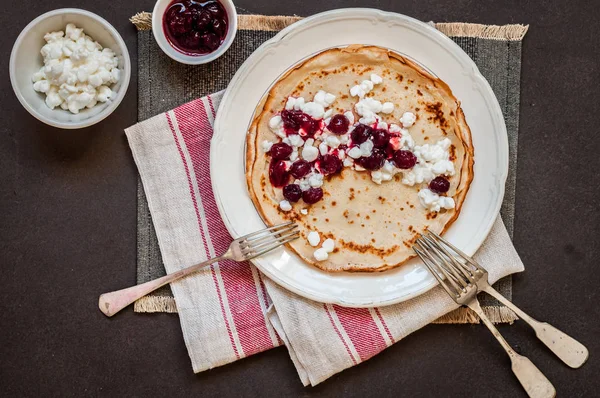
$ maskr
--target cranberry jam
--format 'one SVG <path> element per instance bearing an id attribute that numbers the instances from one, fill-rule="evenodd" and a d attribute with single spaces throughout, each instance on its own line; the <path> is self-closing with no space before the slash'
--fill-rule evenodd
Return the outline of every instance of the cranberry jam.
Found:
<path id="1" fill-rule="evenodd" d="M 213 0 L 205 1 L 183 0 L 175 0 L 167 9 L 163 17 L 163 28 L 166 36 L 171 45 L 179 51 L 188 55 L 201 55 L 213 52 L 223 43 L 228 29 L 228 20 L 226 12 L 222 4 L 218 1 Z"/>

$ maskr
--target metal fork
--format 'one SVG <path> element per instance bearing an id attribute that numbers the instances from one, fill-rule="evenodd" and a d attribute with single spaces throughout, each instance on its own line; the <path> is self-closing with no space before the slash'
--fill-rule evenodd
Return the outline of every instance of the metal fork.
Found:
<path id="1" fill-rule="evenodd" d="M 477 298 L 477 294 L 480 288 L 476 282 L 483 279 L 487 285 L 487 272 L 478 266 L 476 262 L 435 234 L 429 232 L 423 235 L 416 241 L 416 245 L 413 249 L 421 259 L 440 284 L 457 304 L 466 306 L 475 311 L 510 357 L 513 372 L 529 396 L 537 398 L 555 397 L 556 391 L 553 385 L 533 363 L 526 357 L 516 353 L 484 313 Z M 460 256 L 464 258 L 464 261 L 472 267 L 468 267 L 452 255 L 448 251 L 441 242 L 446 244 Z"/>
<path id="2" fill-rule="evenodd" d="M 161 287 L 198 271 L 211 264 L 222 260 L 231 259 L 239 262 L 250 260 L 263 255 L 299 237 L 299 231 L 296 224 L 292 222 L 288 222 L 262 230 L 241 237 L 233 241 L 226 252 L 219 256 L 145 283 L 120 290 L 102 294 L 99 299 L 99 308 L 106 315 L 110 317 L 140 298 Z"/>
<path id="3" fill-rule="evenodd" d="M 545 322 L 539 322 L 524 312 L 502 295 L 489 284 L 487 271 L 483 268 L 474 260 L 441 237 L 434 233 L 428 232 L 429 242 L 434 241 L 438 249 L 442 251 L 445 256 L 449 258 L 452 262 L 471 282 L 476 284 L 479 291 L 485 291 L 497 299 L 514 312 L 529 325 L 535 332 L 537 337 L 541 341 L 559 358 L 566 364 L 573 368 L 579 368 L 585 363 L 589 355 L 587 348 L 582 344 L 573 338 L 549 324 Z M 462 261 L 458 261 L 455 256 L 451 256 L 446 247 L 455 252 L 458 257 L 462 258 Z"/>

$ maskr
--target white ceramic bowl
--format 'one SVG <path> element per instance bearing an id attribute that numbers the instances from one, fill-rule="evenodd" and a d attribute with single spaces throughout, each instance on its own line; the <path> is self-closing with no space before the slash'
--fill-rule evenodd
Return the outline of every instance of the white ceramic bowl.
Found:
<path id="1" fill-rule="evenodd" d="M 155 5 L 152 15 L 152 28 L 155 39 L 163 52 L 176 61 L 186 64 L 195 65 L 207 63 L 216 59 L 226 52 L 234 40 L 237 30 L 237 13 L 234 5 L 231 0 L 219 0 L 225 9 L 228 19 L 228 30 L 225 39 L 219 48 L 211 53 L 203 55 L 191 55 L 185 54 L 174 48 L 169 42 L 165 34 L 163 24 L 163 17 L 166 11 L 173 0 L 158 0 Z"/>
<path id="2" fill-rule="evenodd" d="M 48 12 L 36 18 L 26 26 L 18 37 L 12 49 L 9 66 L 11 83 L 17 97 L 23 106 L 36 118 L 49 125 L 65 129 L 75 129 L 90 126 L 102 120 L 111 114 L 121 102 L 127 90 L 131 73 L 131 64 L 127 48 L 122 38 L 114 27 L 104 19 L 93 13 L 84 10 L 72 8 L 65 8 Z M 45 103 L 45 94 L 36 92 L 33 88 L 32 75 L 44 65 L 40 50 L 46 42 L 43 37 L 47 32 L 64 31 L 67 23 L 73 23 L 78 27 L 83 28 L 84 32 L 100 43 L 103 47 L 112 49 L 119 58 L 119 67 L 122 71 L 120 81 L 111 88 L 117 93 L 117 97 L 104 103 L 99 103 L 91 109 L 83 109 L 77 115 L 58 107 L 52 110 Z"/>

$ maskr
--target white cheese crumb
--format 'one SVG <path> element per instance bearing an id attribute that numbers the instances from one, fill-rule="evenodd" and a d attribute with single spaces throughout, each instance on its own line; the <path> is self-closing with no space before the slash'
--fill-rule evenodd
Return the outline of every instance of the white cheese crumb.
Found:
<path id="1" fill-rule="evenodd" d="M 412 126 L 415 123 L 416 119 L 416 115 L 411 112 L 405 112 L 400 119 L 400 123 L 402 124 L 404 128 L 408 128 Z"/>
<path id="2" fill-rule="evenodd" d="M 354 114 L 350 111 L 346 111 L 344 114 L 345 117 L 349 120 L 349 124 L 352 125 L 354 124 L 355 120 Z"/>
<path id="3" fill-rule="evenodd" d="M 331 135 L 327 137 L 326 137 L 325 141 L 328 146 L 332 148 L 336 148 L 339 147 L 340 143 L 340 139 L 337 136 Z"/>
<path id="4" fill-rule="evenodd" d="M 300 210 L 300 213 L 304 215 L 307 215 L 308 214 L 308 210 L 305 208 L 304 208 Z"/>
<path id="5" fill-rule="evenodd" d="M 265 153 L 269 152 L 273 144 L 273 142 L 266 140 L 265 139 L 262 143 L 262 148 Z"/>
<path id="6" fill-rule="evenodd" d="M 378 129 L 382 129 L 387 130 L 388 128 L 388 124 L 385 122 L 382 121 L 378 122 L 378 123 L 376 127 Z"/>
<path id="7" fill-rule="evenodd" d="M 382 180 L 382 172 L 378 170 L 374 171 L 371 171 L 371 175 L 372 181 L 376 183 L 377 184 L 381 184 Z"/>
<path id="8" fill-rule="evenodd" d="M 303 97 L 288 97 L 285 107 L 286 110 L 300 110 L 305 101 Z"/>
<path id="9" fill-rule="evenodd" d="M 366 140 L 366 141 L 360 144 L 359 149 L 360 147 L 361 156 L 363 157 L 367 157 L 371 156 L 374 146 L 373 142 L 369 139 Z"/>
<path id="10" fill-rule="evenodd" d="M 366 93 L 361 89 L 360 85 L 355 85 L 357 86 L 353 86 L 350 90 L 350 93 L 352 97 L 358 97 L 363 98 Z"/>
<path id="11" fill-rule="evenodd" d="M 302 179 L 297 179 L 293 182 L 296 184 L 300 187 L 302 191 L 305 191 L 309 189 L 310 187 L 310 183 L 309 185 L 308 179 L 304 178 Z"/>
<path id="12" fill-rule="evenodd" d="M 394 133 L 396 134 L 401 132 L 402 130 L 399 125 L 393 123 L 389 125 L 389 129 L 390 133 Z"/>
<path id="13" fill-rule="evenodd" d="M 321 142 L 319 145 L 319 151 L 322 156 L 323 156 L 328 153 L 328 146 L 325 142 Z"/>
<path id="14" fill-rule="evenodd" d="M 282 119 L 280 115 L 274 115 L 269 121 L 269 128 L 272 130 L 278 130 L 279 128 L 283 123 Z"/>
<path id="15" fill-rule="evenodd" d="M 357 159 L 361 157 L 361 151 L 359 147 L 352 147 L 347 153 L 348 156 L 354 159 Z"/>
<path id="16" fill-rule="evenodd" d="M 294 135 L 289 135 L 288 138 L 291 146 L 296 147 L 301 147 L 303 144 L 304 146 L 304 141 L 301 136 L 297 134 L 292 134 Z"/>
<path id="17" fill-rule="evenodd" d="M 322 248 L 315 250 L 314 254 L 313 254 L 315 259 L 318 261 L 323 261 L 327 259 L 328 258 L 328 254 L 326 250 Z"/>
<path id="18" fill-rule="evenodd" d="M 327 105 L 332 105 L 336 98 L 336 96 L 330 93 L 326 93 L 325 97 L 325 101 Z"/>
<path id="19" fill-rule="evenodd" d="M 358 85 L 356 85 L 351 88 L 350 91 L 351 96 L 355 97 L 356 96 L 360 98 L 362 98 L 368 93 L 373 90 L 374 84 L 372 81 L 368 80 L 364 80 Z"/>
<path id="20" fill-rule="evenodd" d="M 297 148 L 293 148 L 293 150 L 290 156 L 290 161 L 295 162 L 298 158 L 299 156 Z"/>
<path id="21" fill-rule="evenodd" d="M 324 107 L 324 108 L 327 107 L 327 103 L 325 102 L 325 98 L 326 92 L 323 90 L 319 90 L 315 95 L 313 99 L 313 102 L 318 104 Z"/>
<path id="22" fill-rule="evenodd" d="M 319 245 L 320 241 L 320 237 L 319 233 L 315 231 L 312 231 L 307 235 L 307 239 L 310 245 L 314 247 L 316 247 Z"/>
<path id="23" fill-rule="evenodd" d="M 279 204 L 280 209 L 283 211 L 287 212 L 291 210 L 292 208 L 291 204 L 286 200 L 282 200 Z"/>
<path id="24" fill-rule="evenodd" d="M 397 170 L 399 171 L 400 169 L 396 169 L 394 165 L 390 162 L 387 160 L 385 160 L 384 164 L 381 170 L 386 173 L 393 174 L 395 174 Z"/>
<path id="25" fill-rule="evenodd" d="M 322 119 L 324 115 L 325 111 L 323 106 L 320 104 L 313 102 L 309 102 L 304 104 L 301 106 L 302 113 L 303 112 L 312 117 L 316 119 Z"/>
<path id="26" fill-rule="evenodd" d="M 333 239 L 329 238 L 323 242 L 322 247 L 325 251 L 329 253 L 333 252 L 333 251 L 335 247 L 335 242 Z"/>
<path id="27" fill-rule="evenodd" d="M 315 140 L 312 138 L 310 138 L 305 141 L 305 146 L 311 146 L 313 145 Z"/>
<path id="28" fill-rule="evenodd" d="M 315 161 L 318 157 L 319 153 L 318 149 L 312 146 L 304 146 L 302 150 L 302 155 L 303 159 L 309 162 Z"/>
<path id="29" fill-rule="evenodd" d="M 344 168 L 345 167 L 350 167 L 354 165 L 354 162 L 352 158 L 348 156 L 343 161 Z"/>
<path id="30" fill-rule="evenodd" d="M 456 206 L 453 198 L 444 196 L 440 196 L 427 188 L 420 190 L 418 194 L 419 200 L 423 207 L 430 211 L 438 212 L 442 209 L 452 209 Z"/>
<path id="31" fill-rule="evenodd" d="M 371 74 L 370 77 L 371 82 L 373 82 L 373 84 L 379 84 L 383 82 L 383 78 L 380 76 L 376 74 Z"/>
<path id="32" fill-rule="evenodd" d="M 321 187 L 323 184 L 323 175 L 318 173 L 314 173 L 309 176 L 308 181 L 311 187 L 316 188 Z"/>
<path id="33" fill-rule="evenodd" d="M 330 108 L 325 112 L 323 117 L 325 120 L 325 124 L 328 125 L 330 120 L 330 118 L 333 112 L 333 108 Z"/>
<path id="34" fill-rule="evenodd" d="M 389 114 L 393 112 L 394 108 L 394 104 L 391 102 L 386 102 L 382 104 L 382 107 L 381 112 L 387 114 Z"/>
<path id="35" fill-rule="evenodd" d="M 415 143 L 413 138 L 407 129 L 402 129 L 401 132 L 400 146 L 404 149 L 406 150 L 410 150 L 412 151 L 415 147 Z"/>
<path id="36" fill-rule="evenodd" d="M 440 160 L 439 160 L 433 164 L 432 169 L 433 173 L 437 175 L 448 175 L 452 176 L 455 172 L 453 163 L 449 160 L 442 159 Z"/>

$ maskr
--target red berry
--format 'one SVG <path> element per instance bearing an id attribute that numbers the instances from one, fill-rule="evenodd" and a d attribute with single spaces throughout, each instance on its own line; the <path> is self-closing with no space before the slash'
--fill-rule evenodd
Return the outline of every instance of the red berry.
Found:
<path id="1" fill-rule="evenodd" d="M 203 46 L 210 52 L 214 51 L 215 50 L 219 47 L 221 41 L 220 39 L 216 34 L 212 33 L 204 33 L 201 37 L 201 41 Z"/>
<path id="2" fill-rule="evenodd" d="M 216 19 L 212 21 L 212 29 L 214 33 L 215 33 L 222 39 L 224 38 L 227 32 L 227 25 L 225 21 L 221 19 Z"/>
<path id="3" fill-rule="evenodd" d="M 269 177 L 271 182 L 273 186 L 278 187 L 283 187 L 288 183 L 289 179 L 289 174 L 286 169 L 285 160 L 277 160 L 273 159 L 270 165 L 269 172 Z"/>
<path id="4" fill-rule="evenodd" d="M 293 152 L 293 148 L 289 145 L 285 143 L 281 142 L 273 144 L 269 152 L 273 159 L 282 160 L 288 159 L 292 152 Z"/>
<path id="5" fill-rule="evenodd" d="M 168 25 L 170 33 L 175 36 L 181 36 L 191 31 L 192 27 L 193 19 L 191 15 L 186 15 L 183 13 L 177 13 L 168 21 Z"/>
<path id="6" fill-rule="evenodd" d="M 337 155 L 329 154 L 325 154 L 322 158 L 319 163 L 320 169 L 324 175 L 331 175 L 339 173 L 342 169 L 343 165 L 342 162 Z"/>
<path id="7" fill-rule="evenodd" d="M 195 22 L 195 29 L 200 32 L 203 32 L 207 30 L 212 21 L 212 17 L 210 13 L 206 10 L 202 10 L 197 14 Z"/>
<path id="8" fill-rule="evenodd" d="M 292 164 L 289 171 L 291 175 L 297 179 L 303 178 L 305 176 L 310 173 L 311 169 L 311 164 L 305 160 L 301 159 Z"/>
<path id="9" fill-rule="evenodd" d="M 225 11 L 222 5 L 217 1 L 214 2 L 206 5 L 205 9 L 211 13 L 214 17 L 221 18 L 225 15 Z"/>
<path id="10" fill-rule="evenodd" d="M 354 129 L 351 134 L 352 143 L 358 145 L 364 142 L 370 137 L 372 130 L 372 128 L 368 126 L 363 124 L 358 124 Z"/>
<path id="11" fill-rule="evenodd" d="M 320 121 L 313 118 L 303 112 L 299 110 L 282 110 L 281 115 L 284 126 L 288 135 L 293 134 L 297 134 L 300 129 L 304 130 L 306 137 L 313 137 L 315 133 L 319 130 L 320 126 Z"/>
<path id="12" fill-rule="evenodd" d="M 327 128 L 335 134 L 340 135 L 344 134 L 348 131 L 349 125 L 349 120 L 345 116 L 340 114 L 336 114 L 336 115 L 332 117 Z"/>
<path id="13" fill-rule="evenodd" d="M 377 130 L 373 130 L 371 134 L 371 138 L 375 147 L 380 147 L 382 148 L 388 145 L 390 136 L 389 135 L 387 131 L 382 129 L 375 129 Z"/>
<path id="14" fill-rule="evenodd" d="M 302 197 L 302 191 L 299 185 L 295 184 L 290 184 L 283 187 L 283 196 L 290 202 L 295 202 L 299 201 Z"/>
<path id="15" fill-rule="evenodd" d="M 323 192 L 321 188 L 310 188 L 302 193 L 302 197 L 305 203 L 309 204 L 313 204 L 317 202 L 322 199 L 323 195 Z"/>
<path id="16" fill-rule="evenodd" d="M 409 169 L 415 166 L 417 162 L 417 158 L 412 152 L 404 150 L 397 150 L 393 155 L 393 159 L 397 167 L 401 169 Z"/>
<path id="17" fill-rule="evenodd" d="M 435 178 L 429 183 L 429 188 L 434 192 L 439 194 L 440 193 L 444 193 L 448 191 L 450 186 L 450 182 L 446 178 L 442 176 L 439 176 Z"/>
<path id="18" fill-rule="evenodd" d="M 357 160 L 359 164 L 363 167 L 368 170 L 377 170 L 384 166 L 385 160 L 385 155 L 381 150 L 374 149 L 370 157 L 362 157 Z"/>

